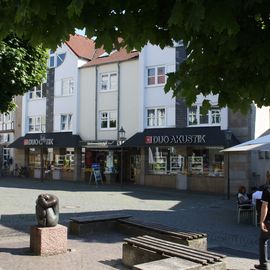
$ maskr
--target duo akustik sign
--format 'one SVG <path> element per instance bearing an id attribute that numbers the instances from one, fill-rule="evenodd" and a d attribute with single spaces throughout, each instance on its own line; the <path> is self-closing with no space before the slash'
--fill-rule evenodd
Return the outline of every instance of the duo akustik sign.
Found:
<path id="1" fill-rule="evenodd" d="M 205 144 L 206 142 L 206 135 L 162 135 L 160 136 L 145 136 L 145 143 L 148 144 Z"/>

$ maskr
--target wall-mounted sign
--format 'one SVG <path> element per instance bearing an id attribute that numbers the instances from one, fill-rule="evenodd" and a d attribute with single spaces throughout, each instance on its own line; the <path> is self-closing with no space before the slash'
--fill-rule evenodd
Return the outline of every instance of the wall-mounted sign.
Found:
<path id="1" fill-rule="evenodd" d="M 162 135 L 158 136 L 145 136 L 145 143 L 148 144 L 205 144 L 206 142 L 206 135 L 165 135 Z"/>
<path id="2" fill-rule="evenodd" d="M 44 134 L 42 134 L 41 133 L 40 138 L 28 139 L 24 139 L 24 146 L 53 146 L 54 142 L 54 139 L 52 138 L 46 138 Z"/>

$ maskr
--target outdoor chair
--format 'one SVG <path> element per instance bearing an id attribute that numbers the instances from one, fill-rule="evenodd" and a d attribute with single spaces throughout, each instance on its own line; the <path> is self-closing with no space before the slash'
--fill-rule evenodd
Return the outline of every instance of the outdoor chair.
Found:
<path id="1" fill-rule="evenodd" d="M 255 222 L 255 216 L 257 219 L 256 214 L 256 210 L 254 205 L 251 204 L 253 203 L 248 203 L 244 204 L 239 202 L 239 200 L 237 200 L 237 223 L 239 224 L 242 216 L 249 217 L 252 221 L 252 223 L 258 224 L 256 223 Z"/>

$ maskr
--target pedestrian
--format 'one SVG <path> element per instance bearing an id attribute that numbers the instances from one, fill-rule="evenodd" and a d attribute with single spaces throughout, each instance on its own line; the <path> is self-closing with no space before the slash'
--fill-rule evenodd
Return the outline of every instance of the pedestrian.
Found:
<path id="1" fill-rule="evenodd" d="M 268 258 L 267 257 L 267 242 L 270 238 L 270 212 L 269 208 L 270 200 L 270 190 L 269 179 L 268 181 L 268 185 L 266 185 L 262 193 L 262 197 L 261 200 L 262 202 L 260 220 L 260 227 L 259 248 L 259 264 L 253 266 L 257 269 L 268 270 L 270 269 L 267 262 Z"/>

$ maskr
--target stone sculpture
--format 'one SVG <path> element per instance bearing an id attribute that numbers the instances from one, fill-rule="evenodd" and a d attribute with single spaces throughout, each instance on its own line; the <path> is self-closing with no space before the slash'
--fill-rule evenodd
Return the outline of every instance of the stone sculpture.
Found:
<path id="1" fill-rule="evenodd" d="M 36 202 L 36 215 L 37 221 L 39 226 L 44 227 L 53 227 L 57 225 L 59 220 L 59 201 L 57 197 L 57 196 L 50 194 L 40 194 L 37 199 Z"/>

